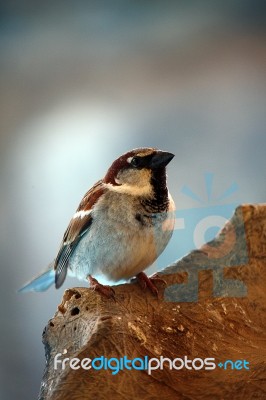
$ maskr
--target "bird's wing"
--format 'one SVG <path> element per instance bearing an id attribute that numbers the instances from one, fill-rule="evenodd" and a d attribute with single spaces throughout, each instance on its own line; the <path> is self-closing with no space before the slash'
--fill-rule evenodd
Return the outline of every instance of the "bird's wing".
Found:
<path id="1" fill-rule="evenodd" d="M 88 230 L 92 222 L 92 210 L 94 205 L 105 190 L 102 181 L 98 181 L 84 196 L 79 205 L 76 212 L 72 218 L 65 232 L 57 257 L 56 257 L 54 266 L 55 272 L 55 285 L 58 289 L 63 283 L 65 279 L 67 272 L 67 268 L 69 260 L 79 241 L 82 237 Z"/>

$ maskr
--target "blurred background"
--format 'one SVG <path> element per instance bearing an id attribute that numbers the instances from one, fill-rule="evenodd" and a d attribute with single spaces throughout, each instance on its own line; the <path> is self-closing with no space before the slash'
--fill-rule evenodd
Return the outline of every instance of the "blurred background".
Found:
<path id="1" fill-rule="evenodd" d="M 217 198 L 235 181 L 239 187 L 229 200 L 239 203 L 265 202 L 266 195 L 265 178 L 266 167 L 265 100 L 266 43 L 265 38 L 265 1 L 248 0 L 200 1 L 85 1 L 0 1 L 0 163 L 1 185 L 0 197 L 1 245 L 1 367 L 0 398 L 4 400 L 37 398 L 45 362 L 41 336 L 44 326 L 53 315 L 65 289 L 72 286 L 85 284 L 69 278 L 63 288 L 42 293 L 17 294 L 17 289 L 54 259 L 64 231 L 82 196 L 95 181 L 102 177 L 113 160 L 122 153 L 135 147 L 152 146 L 173 152 L 176 156 L 168 167 L 169 185 L 178 208 L 197 207 L 197 202 L 181 192 L 185 184 L 202 199 L 206 199 L 204 173 L 214 173 L 213 194 Z M 172 251 L 166 249 L 161 268 L 175 259 Z"/>

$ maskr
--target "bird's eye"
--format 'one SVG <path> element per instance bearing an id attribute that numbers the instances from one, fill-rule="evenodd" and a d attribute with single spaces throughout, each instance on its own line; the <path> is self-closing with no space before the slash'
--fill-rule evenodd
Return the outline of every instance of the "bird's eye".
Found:
<path id="1" fill-rule="evenodd" d="M 131 161 L 131 165 L 135 168 L 139 167 L 141 162 L 141 161 L 140 157 L 133 157 Z"/>

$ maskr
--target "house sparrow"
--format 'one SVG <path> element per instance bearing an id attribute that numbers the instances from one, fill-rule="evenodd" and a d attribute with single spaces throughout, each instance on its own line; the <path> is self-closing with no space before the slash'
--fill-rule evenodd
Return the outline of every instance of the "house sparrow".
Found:
<path id="1" fill-rule="evenodd" d="M 175 155 L 153 148 L 138 148 L 124 154 L 114 161 L 103 179 L 98 181 L 83 197 L 65 232 L 57 257 L 48 270 L 23 287 L 20 291 L 43 291 L 47 289 L 54 283 L 56 288 L 61 287 L 67 274 L 76 276 L 80 279 L 88 279 L 92 287 L 108 297 L 113 297 L 114 291 L 110 286 L 100 284 L 93 276 L 103 275 L 108 279 L 114 281 L 136 277 L 143 288 L 147 287 L 155 294 L 159 293 L 154 283 L 157 278 L 149 278 L 142 272 L 155 261 L 165 248 L 171 238 L 174 227 L 174 203 L 167 187 L 166 174 L 166 166 Z"/>

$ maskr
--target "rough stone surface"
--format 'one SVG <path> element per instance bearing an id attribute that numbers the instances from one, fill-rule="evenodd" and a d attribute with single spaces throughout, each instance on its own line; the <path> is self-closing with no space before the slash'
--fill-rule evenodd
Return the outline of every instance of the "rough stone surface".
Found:
<path id="1" fill-rule="evenodd" d="M 47 363 L 41 387 L 39 400 L 124 399 L 172 399 L 266 399 L 265 369 L 266 340 L 265 288 L 266 272 L 266 204 L 256 205 L 244 205 L 237 208 L 234 215 L 217 239 L 165 269 L 161 274 L 167 285 L 160 284 L 158 300 L 149 292 L 143 292 L 135 282 L 114 287 L 116 294 L 116 301 L 105 299 L 88 288 L 75 288 L 66 290 L 57 312 L 45 328 L 43 336 Z M 144 356 L 173 358 L 187 356 L 191 359 L 213 357 L 217 365 L 227 360 L 248 360 L 250 369 L 232 370 L 229 365 L 226 370 L 217 366 L 214 370 L 171 370 L 166 361 L 164 370 L 154 370 L 150 376 L 146 370 L 123 370 L 114 375 L 108 370 L 72 370 L 67 363 L 65 370 L 54 369 L 54 355 L 63 352 L 65 348 L 68 352 L 61 357 L 95 358 L 100 356 L 121 358 L 126 355 L 131 359 Z"/>

